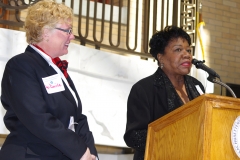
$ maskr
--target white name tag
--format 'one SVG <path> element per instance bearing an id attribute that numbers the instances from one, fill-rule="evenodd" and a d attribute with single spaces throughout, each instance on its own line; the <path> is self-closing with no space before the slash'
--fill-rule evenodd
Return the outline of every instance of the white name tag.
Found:
<path id="1" fill-rule="evenodd" d="M 195 85 L 196 88 L 200 95 L 204 94 L 204 92 L 202 90 L 199 85 Z"/>
<path id="2" fill-rule="evenodd" d="M 45 86 L 46 90 L 48 93 L 49 94 L 60 92 L 65 90 L 63 83 L 61 79 L 61 76 L 57 74 L 47 77 L 43 78 L 42 79 Z"/>

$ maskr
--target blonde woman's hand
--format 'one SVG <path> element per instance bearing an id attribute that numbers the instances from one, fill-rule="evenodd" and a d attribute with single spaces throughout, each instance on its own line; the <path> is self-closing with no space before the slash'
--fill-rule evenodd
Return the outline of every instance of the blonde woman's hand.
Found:
<path id="1" fill-rule="evenodd" d="M 87 148 L 86 152 L 84 154 L 80 159 L 81 160 L 93 160 L 92 157 L 92 156 L 90 152 L 89 148 Z"/>

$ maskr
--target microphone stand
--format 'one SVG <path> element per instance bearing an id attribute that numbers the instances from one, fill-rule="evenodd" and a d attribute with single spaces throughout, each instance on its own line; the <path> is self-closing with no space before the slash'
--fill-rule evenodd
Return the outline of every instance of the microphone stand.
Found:
<path id="1" fill-rule="evenodd" d="M 209 74 L 209 77 L 206 79 L 209 80 L 211 82 L 216 83 L 220 85 L 225 87 L 231 94 L 234 98 L 237 98 L 235 94 L 231 88 L 229 86 L 222 82 L 216 79 L 216 77 L 213 77 L 213 76 Z"/>

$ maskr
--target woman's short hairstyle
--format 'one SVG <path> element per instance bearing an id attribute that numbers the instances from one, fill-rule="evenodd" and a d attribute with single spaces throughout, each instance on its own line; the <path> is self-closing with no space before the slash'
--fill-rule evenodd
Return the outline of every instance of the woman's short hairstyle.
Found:
<path id="1" fill-rule="evenodd" d="M 29 44 L 34 44 L 39 42 L 42 41 L 42 37 L 43 29 L 46 28 L 52 29 L 55 28 L 56 24 L 59 23 L 68 23 L 68 24 L 73 21 L 73 14 L 72 9 L 62 4 L 56 2 L 52 0 L 42 0 L 33 5 L 28 8 L 28 12 L 26 18 L 24 27 L 26 31 L 26 39 Z"/>
<path id="2" fill-rule="evenodd" d="M 167 26 L 163 29 L 164 30 L 158 31 L 154 34 L 153 35 L 150 40 L 149 44 L 150 48 L 150 54 L 157 60 L 157 53 L 164 54 L 165 48 L 169 43 L 171 41 L 175 39 L 182 38 L 186 40 L 187 40 L 188 44 L 191 45 L 191 39 L 190 37 L 183 29 L 176 26 Z"/>

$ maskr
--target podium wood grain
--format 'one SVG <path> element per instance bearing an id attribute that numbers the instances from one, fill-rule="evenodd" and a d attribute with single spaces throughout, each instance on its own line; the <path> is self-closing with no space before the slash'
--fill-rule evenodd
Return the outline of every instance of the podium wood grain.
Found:
<path id="1" fill-rule="evenodd" d="M 209 94 L 205 94 L 182 106 L 168 114 L 149 124 L 145 155 L 145 160 L 235 160 L 239 160 L 232 146 L 231 139 L 231 132 L 233 124 L 236 119 L 240 114 L 240 99 L 222 96 L 218 96 Z"/>

